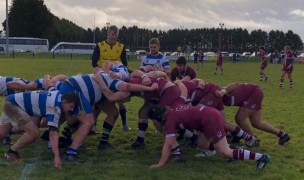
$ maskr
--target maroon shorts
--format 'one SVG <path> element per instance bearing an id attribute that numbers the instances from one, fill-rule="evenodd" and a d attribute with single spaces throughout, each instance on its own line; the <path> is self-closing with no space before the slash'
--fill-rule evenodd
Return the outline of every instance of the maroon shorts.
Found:
<path id="1" fill-rule="evenodd" d="M 172 86 L 168 88 L 163 91 L 160 98 L 159 103 L 160 106 L 164 107 L 173 105 L 180 97 L 181 93 L 180 89 L 176 86 Z"/>
<path id="2" fill-rule="evenodd" d="M 267 62 L 263 63 L 262 63 L 260 67 L 261 70 L 262 68 L 262 70 L 266 68 L 268 64 Z"/>
<path id="3" fill-rule="evenodd" d="M 224 120 L 220 112 L 213 108 L 210 108 L 206 107 L 201 111 L 206 115 L 202 117 L 204 119 L 200 122 L 202 122 L 202 129 L 200 129 L 206 137 L 211 143 L 215 144 L 224 137 L 226 136 L 226 134 L 224 128 Z"/>
<path id="4" fill-rule="evenodd" d="M 218 66 L 222 66 L 223 62 L 216 62 L 217 67 Z"/>
<path id="5" fill-rule="evenodd" d="M 263 92 L 259 87 L 255 87 L 251 92 L 248 98 L 242 103 L 241 107 L 247 108 L 248 109 L 257 111 L 261 109 L 262 107 L 263 96 L 264 96 Z"/>
<path id="6" fill-rule="evenodd" d="M 292 66 L 289 68 L 288 68 L 285 66 L 283 66 L 282 71 L 284 71 L 288 73 L 292 73 L 293 69 L 293 66 Z"/>

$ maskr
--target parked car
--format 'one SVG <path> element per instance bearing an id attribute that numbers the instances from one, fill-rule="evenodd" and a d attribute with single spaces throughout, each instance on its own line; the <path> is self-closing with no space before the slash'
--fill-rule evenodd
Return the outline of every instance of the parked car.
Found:
<path id="1" fill-rule="evenodd" d="M 247 58 L 251 56 L 251 53 L 249 52 L 244 52 L 240 55 L 243 57 L 246 57 Z"/>
<path id="2" fill-rule="evenodd" d="M 141 60 L 142 57 L 147 55 L 147 52 L 144 50 L 137 50 L 135 53 L 136 56 L 138 60 Z"/>
<path id="3" fill-rule="evenodd" d="M 215 56 L 214 57 L 217 55 L 216 54 L 215 52 L 206 52 L 205 51 L 204 56 L 211 57 Z"/>
<path id="4" fill-rule="evenodd" d="M 296 57 L 296 61 L 299 62 L 303 63 L 304 61 L 304 53 L 302 53 Z"/>
<path id="5" fill-rule="evenodd" d="M 249 56 L 252 57 L 256 57 L 260 56 L 260 52 L 254 52 Z"/>
<path id="6" fill-rule="evenodd" d="M 173 52 L 168 56 L 166 56 L 168 60 L 175 60 L 180 56 L 185 56 L 185 53 L 180 53 L 182 52 L 178 53 L 180 52 Z"/>

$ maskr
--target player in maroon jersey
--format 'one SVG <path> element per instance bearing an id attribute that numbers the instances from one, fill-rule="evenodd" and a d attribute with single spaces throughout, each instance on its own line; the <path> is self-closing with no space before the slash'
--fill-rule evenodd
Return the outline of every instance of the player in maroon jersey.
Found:
<path id="1" fill-rule="evenodd" d="M 223 101 L 224 105 L 229 106 L 240 106 L 235 118 L 236 123 L 246 132 L 254 136 L 256 136 L 252 130 L 245 120 L 249 117 L 250 123 L 251 121 L 252 126 L 260 130 L 270 133 L 275 134 L 279 139 L 278 144 L 283 145 L 291 139 L 288 134 L 274 127 L 270 124 L 266 122 L 262 121 L 261 116 L 262 101 L 264 96 L 263 92 L 258 85 L 246 83 L 242 83 L 238 84 L 232 84 L 233 88 L 228 87 L 228 89 L 224 89 L 219 92 L 223 93 L 220 95 L 223 96 Z"/>
<path id="2" fill-rule="evenodd" d="M 218 153 L 224 157 L 227 157 L 236 160 L 257 160 L 257 169 L 263 169 L 267 164 L 270 160 L 270 156 L 266 154 L 256 153 L 248 150 L 240 149 L 230 149 L 226 139 L 226 134 L 224 128 L 224 120 L 220 112 L 213 108 L 205 106 L 192 106 L 184 104 L 182 101 L 178 104 L 173 105 L 171 108 L 166 108 L 159 106 L 152 108 L 149 112 L 149 117 L 160 123 L 164 125 L 165 141 L 162 150 L 162 154 L 160 159 L 158 163 L 150 166 L 150 169 L 159 168 L 165 165 L 169 158 L 170 154 L 173 150 L 179 149 L 175 133 L 177 129 L 181 126 L 187 128 L 196 130 L 200 132 L 198 139 L 198 145 L 203 148 L 209 147 L 210 143 L 214 145 L 214 147 Z"/>
<path id="3" fill-rule="evenodd" d="M 173 68 L 171 72 L 170 77 L 171 81 L 175 81 L 176 79 L 180 79 L 180 80 L 187 76 L 189 76 L 191 80 L 192 79 L 196 78 L 196 74 L 195 70 L 191 67 L 187 65 L 187 61 L 185 57 L 183 55 L 176 60 L 176 67 Z"/>
<path id="4" fill-rule="evenodd" d="M 294 57 L 294 53 L 291 51 L 289 46 L 285 46 L 285 63 L 284 61 L 282 71 L 281 73 L 280 88 L 284 87 L 283 86 L 283 84 L 286 73 L 288 74 L 288 76 L 290 83 L 290 88 L 293 88 L 293 81 L 292 77 L 293 67 Z"/>
<path id="5" fill-rule="evenodd" d="M 192 89 L 194 89 L 196 83 L 195 82 L 192 86 L 188 85 L 190 84 L 198 80 L 199 79 L 196 79 L 189 82 L 183 81 L 182 81 L 187 88 L 188 89 L 188 93 L 191 92 L 189 95 L 192 105 L 205 106 L 212 107 L 220 111 L 225 121 L 224 126 L 225 130 L 231 132 L 232 134 L 233 135 L 245 140 L 246 142 L 246 147 L 250 148 L 251 147 L 255 145 L 258 145 L 259 140 L 256 138 L 247 133 L 237 126 L 233 124 L 226 121 L 224 111 L 224 106 L 223 102 L 222 97 L 218 97 L 216 93 L 222 89 L 221 87 L 215 84 L 211 83 L 205 83 L 204 86 L 205 87 L 195 88 L 194 92 Z"/>
<path id="6" fill-rule="evenodd" d="M 130 80 L 129 83 L 141 84 L 148 85 L 152 83 L 158 83 L 158 90 L 150 92 L 145 92 L 141 94 L 144 99 L 144 103 L 138 112 L 139 121 L 138 124 L 138 130 L 137 139 L 132 144 L 132 148 L 140 148 L 144 147 L 144 139 L 146 130 L 148 127 L 148 113 L 149 109 L 158 104 L 163 107 L 167 106 L 171 106 L 179 98 L 182 91 L 187 91 L 186 87 L 182 83 L 178 83 L 177 86 L 173 83 L 164 78 L 155 78 L 155 76 L 160 77 L 166 77 L 165 73 L 158 71 L 153 71 L 146 74 L 139 70 L 135 70 L 131 75 L 133 79 Z M 186 98 L 185 101 L 189 101 Z"/>
<path id="7" fill-rule="evenodd" d="M 223 61 L 223 55 L 220 51 L 219 49 L 217 53 L 217 58 L 215 72 L 214 73 L 216 76 L 217 72 L 219 66 L 221 70 L 221 72 L 222 76 L 223 74 L 223 67 L 222 69 Z"/>
<path id="8" fill-rule="evenodd" d="M 266 68 L 268 64 L 267 59 L 267 54 L 264 47 L 260 47 L 260 52 L 261 60 L 259 73 L 260 75 L 260 81 L 267 81 L 268 78 L 265 73 L 265 68 Z"/>

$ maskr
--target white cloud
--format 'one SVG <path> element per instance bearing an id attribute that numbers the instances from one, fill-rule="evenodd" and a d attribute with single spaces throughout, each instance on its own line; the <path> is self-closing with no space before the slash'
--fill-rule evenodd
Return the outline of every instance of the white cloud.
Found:
<path id="1" fill-rule="evenodd" d="M 296 9 L 289 12 L 291 13 L 289 14 L 294 15 L 300 17 L 304 17 L 304 10 Z"/>

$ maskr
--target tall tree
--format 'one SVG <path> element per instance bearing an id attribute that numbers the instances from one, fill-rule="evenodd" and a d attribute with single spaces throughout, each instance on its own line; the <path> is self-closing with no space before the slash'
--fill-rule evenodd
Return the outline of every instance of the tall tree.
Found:
<path id="1" fill-rule="evenodd" d="M 48 28 L 52 26 L 52 15 L 49 10 L 44 4 L 44 0 L 13 0 L 10 8 L 9 17 L 9 22 L 10 36 L 23 36 L 34 37 L 47 38 L 47 33 Z M 5 25 L 6 21 L 2 23 L 4 30 L 6 29 Z"/>

